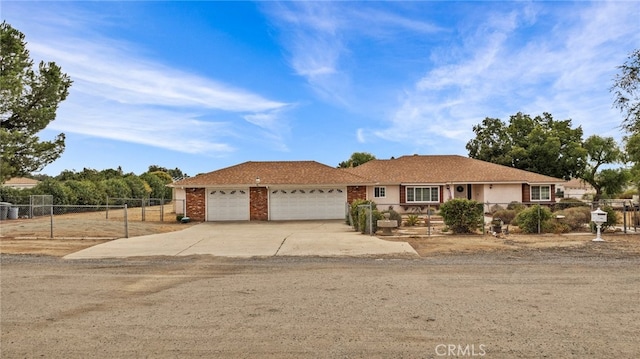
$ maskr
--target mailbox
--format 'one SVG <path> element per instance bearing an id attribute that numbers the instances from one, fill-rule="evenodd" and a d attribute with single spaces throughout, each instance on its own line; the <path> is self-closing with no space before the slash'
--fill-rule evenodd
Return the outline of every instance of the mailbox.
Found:
<path id="1" fill-rule="evenodd" d="M 591 212 L 591 221 L 595 223 L 596 225 L 599 224 L 603 224 L 607 222 L 607 212 L 603 211 L 599 208 L 598 207 L 596 211 Z"/>
<path id="2" fill-rule="evenodd" d="M 591 241 L 599 242 L 604 241 L 601 237 L 601 225 L 607 222 L 607 212 L 603 211 L 599 208 L 598 207 L 596 211 L 591 212 L 591 221 L 594 222 L 597 228 L 597 237 Z"/>

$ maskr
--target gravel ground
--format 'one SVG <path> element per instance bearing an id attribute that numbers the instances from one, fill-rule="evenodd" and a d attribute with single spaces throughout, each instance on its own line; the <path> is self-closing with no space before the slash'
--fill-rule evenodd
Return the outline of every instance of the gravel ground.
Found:
<path id="1" fill-rule="evenodd" d="M 136 357 L 182 358 L 197 357 L 228 358 L 428 358 L 453 357 L 524 358 L 640 358 L 638 338 L 640 331 L 640 256 L 594 253 L 587 249 L 576 252 L 553 250 L 435 255 L 418 259 L 378 258 L 283 258 L 226 259 L 207 256 L 110 260 L 67 261 L 53 256 L 1 254 L 1 358 L 117 358 Z"/>

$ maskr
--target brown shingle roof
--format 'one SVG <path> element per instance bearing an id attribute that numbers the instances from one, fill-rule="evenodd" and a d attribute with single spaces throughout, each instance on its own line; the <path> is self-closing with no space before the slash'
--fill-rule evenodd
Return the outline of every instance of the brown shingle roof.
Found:
<path id="1" fill-rule="evenodd" d="M 4 183 L 4 185 L 10 186 L 15 185 L 31 185 L 36 186 L 39 182 L 40 181 L 34 179 L 22 177 L 13 177 L 15 178 L 11 178 Z"/>
<path id="2" fill-rule="evenodd" d="M 174 183 L 171 187 L 200 187 L 209 186 L 232 185 L 255 186 L 256 178 L 260 178 L 260 185 L 359 185 L 364 185 L 372 182 L 355 174 L 313 161 L 288 161 L 256 162 L 251 161 L 181 180 Z"/>
<path id="3" fill-rule="evenodd" d="M 574 178 L 570 180 L 565 182 L 563 186 L 566 188 L 585 189 L 593 189 L 593 187 L 585 181 L 582 179 L 576 178 Z"/>
<path id="4" fill-rule="evenodd" d="M 563 180 L 531 172 L 456 155 L 413 155 L 387 160 L 372 160 L 354 168 L 347 169 L 348 172 L 356 174 L 382 184 L 419 183 L 522 183 L 533 183 L 540 184 L 564 182 Z"/>

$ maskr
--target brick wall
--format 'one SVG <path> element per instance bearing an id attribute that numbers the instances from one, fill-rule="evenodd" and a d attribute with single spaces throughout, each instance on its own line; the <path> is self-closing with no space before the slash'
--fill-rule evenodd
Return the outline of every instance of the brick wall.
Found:
<path id="1" fill-rule="evenodd" d="M 206 190 L 203 188 L 188 188 L 185 190 L 186 194 L 186 214 L 191 220 L 196 221 L 205 221 L 206 218 L 205 214 L 206 208 L 205 209 L 206 199 Z"/>
<path id="2" fill-rule="evenodd" d="M 347 202 L 350 204 L 354 201 L 359 199 L 364 200 L 366 200 L 366 186 L 347 186 Z"/>
<path id="3" fill-rule="evenodd" d="M 264 221 L 268 220 L 268 191 L 266 187 L 251 187 L 250 190 L 250 220 Z"/>

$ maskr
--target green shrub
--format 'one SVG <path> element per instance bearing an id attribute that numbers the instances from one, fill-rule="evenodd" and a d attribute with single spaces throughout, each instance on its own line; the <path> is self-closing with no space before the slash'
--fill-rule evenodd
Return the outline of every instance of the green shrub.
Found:
<path id="1" fill-rule="evenodd" d="M 556 234 L 567 233 L 571 231 L 571 227 L 567 224 L 562 222 L 556 221 L 547 221 L 543 223 L 542 228 L 543 226 L 542 231 L 545 233 L 554 233 Z"/>
<path id="2" fill-rule="evenodd" d="M 371 211 L 372 217 L 369 223 L 369 211 L 366 209 L 360 211 L 358 217 L 358 227 L 360 232 L 364 234 L 369 234 L 376 233 L 378 228 L 377 227 L 377 221 L 383 219 L 383 215 L 378 210 L 374 209 Z M 371 223 L 371 227 L 369 224 Z"/>
<path id="3" fill-rule="evenodd" d="M 361 231 L 365 229 L 361 225 L 361 213 L 366 212 L 366 208 L 359 208 L 359 206 L 364 205 L 371 205 L 372 210 L 376 211 L 376 206 L 375 202 L 368 200 L 363 200 L 359 199 L 352 202 L 350 206 L 350 211 L 351 217 L 353 221 L 353 226 L 356 231 Z"/>
<path id="4" fill-rule="evenodd" d="M 607 213 L 607 221 L 603 224 L 601 226 L 601 231 L 604 231 L 611 227 L 613 227 L 617 224 L 618 220 L 618 215 L 616 211 L 610 206 L 605 206 L 601 208 L 601 210 Z M 590 222 L 591 231 L 595 233 L 597 229 L 594 223 Z M 590 221 L 590 216 L 589 219 Z"/>
<path id="5" fill-rule="evenodd" d="M 402 222 L 402 216 L 396 211 L 392 209 L 390 209 L 386 211 L 382 211 L 383 217 L 385 213 L 389 213 L 389 220 L 396 220 L 398 224 L 401 224 Z"/>
<path id="6" fill-rule="evenodd" d="M 518 213 L 514 210 L 503 209 L 497 211 L 493 213 L 493 220 L 498 219 L 502 220 L 504 224 L 513 224 L 513 222 L 517 214 Z"/>
<path id="7" fill-rule="evenodd" d="M 411 214 L 407 216 L 407 220 L 405 221 L 405 225 L 408 226 L 415 226 L 419 222 L 419 218 L 418 215 L 412 214 Z"/>
<path id="8" fill-rule="evenodd" d="M 445 224 L 455 233 L 471 233 L 477 230 L 484 223 L 483 212 L 483 206 L 476 201 L 465 199 L 453 199 L 441 204 L 440 213 L 443 218 Z"/>
<path id="9" fill-rule="evenodd" d="M 495 213 L 501 211 L 505 210 L 504 207 L 503 207 L 498 204 L 494 204 L 489 210 L 490 213 L 494 215 L 495 218 Z"/>
<path id="10" fill-rule="evenodd" d="M 588 209 L 588 204 L 578 199 L 572 198 L 563 198 L 556 204 L 556 208 L 559 210 L 563 210 L 568 208 L 579 207 L 587 207 Z"/>
<path id="11" fill-rule="evenodd" d="M 539 224 L 541 231 L 550 228 L 547 222 L 551 220 L 553 216 L 551 212 L 548 208 L 537 205 L 533 205 L 527 209 L 523 210 L 517 214 L 515 221 L 517 225 L 523 233 L 538 233 Z"/>
<path id="12" fill-rule="evenodd" d="M 88 180 L 69 180 L 64 182 L 64 186 L 69 189 L 64 191 L 69 194 L 71 199 L 70 203 L 80 205 L 95 205 L 103 203 L 106 197 L 106 193 L 101 186 L 96 185 L 96 183 Z"/>
<path id="13" fill-rule="evenodd" d="M 527 208 L 524 204 L 521 203 L 516 201 L 511 201 L 507 207 L 508 210 L 514 210 L 518 213 Z"/>
<path id="14" fill-rule="evenodd" d="M 580 207 L 571 207 L 555 213 L 557 215 L 561 215 L 565 217 L 558 222 L 566 224 L 571 230 L 579 230 L 584 229 L 589 224 L 590 220 L 590 208 L 585 206 Z"/>

